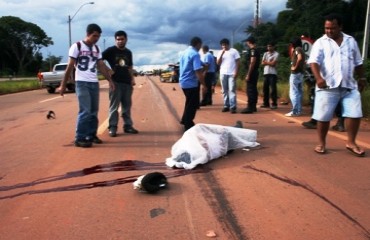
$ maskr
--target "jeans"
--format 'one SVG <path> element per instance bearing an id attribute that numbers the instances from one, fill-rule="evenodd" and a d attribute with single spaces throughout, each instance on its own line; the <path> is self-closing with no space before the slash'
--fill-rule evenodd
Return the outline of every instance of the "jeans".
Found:
<path id="1" fill-rule="evenodd" d="M 221 78 L 220 78 L 223 94 L 224 107 L 227 108 L 236 109 L 237 104 L 236 97 L 236 84 L 235 79 L 233 75 L 229 75 L 221 74 Z"/>
<path id="2" fill-rule="evenodd" d="M 92 82 L 76 81 L 76 93 L 78 100 L 79 106 L 79 110 L 77 119 L 76 130 L 76 141 L 83 140 L 87 140 L 91 139 L 96 136 L 98 125 L 99 96 L 99 82 Z"/>
<path id="3" fill-rule="evenodd" d="M 290 83 L 290 89 L 289 94 L 292 106 L 292 110 L 293 114 L 301 114 L 302 110 L 303 87 L 303 74 L 301 73 L 292 73 L 291 72 L 289 81 Z"/>
<path id="4" fill-rule="evenodd" d="M 124 123 L 123 128 L 128 129 L 132 127 L 133 123 L 131 116 L 132 96 L 133 92 L 133 88 L 131 84 L 116 82 L 114 82 L 115 86 L 115 90 L 109 92 L 110 103 L 109 110 L 109 124 L 108 128 L 111 129 L 117 130 L 118 120 L 119 122 L 119 117 L 118 110 L 121 103 L 122 116 Z"/>
<path id="5" fill-rule="evenodd" d="M 272 104 L 273 106 L 277 106 L 277 75 L 275 74 L 267 74 L 265 75 L 264 75 L 263 94 L 264 95 L 263 100 L 263 105 L 268 106 L 270 106 L 270 103 L 269 100 L 271 96 Z"/>

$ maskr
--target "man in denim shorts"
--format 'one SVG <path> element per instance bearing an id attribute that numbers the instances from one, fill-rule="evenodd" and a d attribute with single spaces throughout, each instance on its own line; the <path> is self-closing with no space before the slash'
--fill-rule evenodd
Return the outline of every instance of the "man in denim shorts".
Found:
<path id="1" fill-rule="evenodd" d="M 360 93 L 364 88 L 366 84 L 366 79 L 364 76 L 363 61 L 357 43 L 354 38 L 342 32 L 342 17 L 336 14 L 331 14 L 325 17 L 325 34 L 315 42 L 312 48 L 308 62 L 316 79 L 316 89 L 315 106 L 313 115 L 313 119 L 317 119 L 317 131 L 319 139 L 319 145 L 316 146 L 315 151 L 321 154 L 326 153 L 326 138 L 330 123 L 337 105 L 341 100 L 342 110 L 342 116 L 346 118 L 345 123 L 347 131 L 347 140 L 346 147 L 350 152 L 356 156 L 363 157 L 366 152 L 356 144 L 356 136 L 358 132 L 362 115 L 361 97 Z M 354 77 L 354 72 L 360 80 L 357 82 Z"/>

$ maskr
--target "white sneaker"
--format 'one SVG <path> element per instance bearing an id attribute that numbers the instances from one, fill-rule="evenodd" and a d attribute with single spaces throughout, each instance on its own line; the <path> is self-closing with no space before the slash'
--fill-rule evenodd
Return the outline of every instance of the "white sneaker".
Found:
<path id="1" fill-rule="evenodd" d="M 300 113 L 294 114 L 292 111 L 286 114 L 284 115 L 288 117 L 300 116 L 301 114 Z"/>

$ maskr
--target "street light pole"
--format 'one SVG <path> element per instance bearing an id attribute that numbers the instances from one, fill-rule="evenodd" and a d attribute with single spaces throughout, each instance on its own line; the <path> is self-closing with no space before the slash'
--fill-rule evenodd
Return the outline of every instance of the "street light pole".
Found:
<path id="1" fill-rule="evenodd" d="M 82 4 L 74 14 L 72 17 L 69 14 L 68 16 L 68 20 L 69 36 L 69 46 L 73 45 L 72 44 L 71 31 L 71 23 L 73 19 L 82 7 L 89 4 L 94 4 L 94 2 L 89 2 Z"/>
<path id="2" fill-rule="evenodd" d="M 362 56 L 363 59 L 367 59 L 368 55 L 369 36 L 369 24 L 370 6 L 370 1 L 368 0 L 367 11 L 365 24 L 364 37 L 363 41 Z"/>

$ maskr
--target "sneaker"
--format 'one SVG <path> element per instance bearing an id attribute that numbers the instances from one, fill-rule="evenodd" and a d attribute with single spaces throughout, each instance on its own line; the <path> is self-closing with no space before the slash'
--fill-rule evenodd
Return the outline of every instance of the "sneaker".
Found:
<path id="1" fill-rule="evenodd" d="M 290 117 L 300 116 L 302 114 L 298 113 L 293 113 L 292 111 L 286 114 L 285 115 L 285 116 Z"/>
<path id="2" fill-rule="evenodd" d="M 92 139 L 92 142 L 96 144 L 101 144 L 104 142 L 96 136 L 95 135 Z"/>
<path id="3" fill-rule="evenodd" d="M 306 128 L 311 129 L 315 129 L 317 128 L 317 124 L 316 121 L 315 121 L 311 119 L 310 121 L 304 122 L 303 121 L 302 126 L 304 126 Z"/>
<path id="4" fill-rule="evenodd" d="M 114 129 L 110 129 L 109 132 L 110 137 L 116 137 L 117 135 L 116 130 Z"/>
<path id="5" fill-rule="evenodd" d="M 231 114 L 235 114 L 237 112 L 236 109 L 237 108 L 231 108 L 230 111 Z"/>
<path id="6" fill-rule="evenodd" d="M 244 114 L 251 114 L 256 111 L 254 111 L 254 110 L 249 108 L 246 108 L 244 109 L 239 113 Z"/>
<path id="7" fill-rule="evenodd" d="M 345 130 L 344 126 L 343 126 L 339 124 L 332 126 L 332 130 L 340 132 L 345 132 Z"/>
<path id="8" fill-rule="evenodd" d="M 77 147 L 87 148 L 92 146 L 92 142 L 88 140 L 75 140 L 74 145 Z"/>
<path id="9" fill-rule="evenodd" d="M 124 128 L 124 132 L 127 133 L 133 134 L 137 134 L 140 132 L 132 127 L 129 128 Z"/>
<path id="10" fill-rule="evenodd" d="M 228 112 L 229 110 L 229 108 L 228 107 L 224 107 L 222 110 L 222 112 Z"/>

